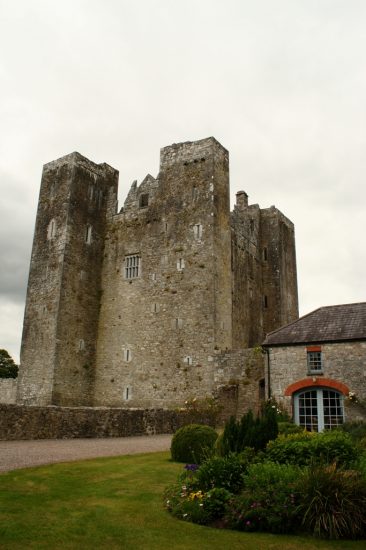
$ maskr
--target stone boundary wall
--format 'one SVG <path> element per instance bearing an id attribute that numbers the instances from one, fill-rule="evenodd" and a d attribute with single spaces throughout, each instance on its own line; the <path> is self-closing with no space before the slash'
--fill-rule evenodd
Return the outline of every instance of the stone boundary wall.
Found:
<path id="1" fill-rule="evenodd" d="M 44 407 L 0 404 L 0 440 L 64 439 L 81 438 L 95 438 L 118 437 L 172 433 L 185 424 L 193 423 L 214 424 L 213 418 L 200 416 L 164 409 L 134 409 L 78 407 L 74 408 L 50 406 Z"/>
<path id="2" fill-rule="evenodd" d="M 17 379 L 11 378 L 0 378 L 0 403 L 7 404 L 15 404 L 16 400 L 17 384 Z"/>

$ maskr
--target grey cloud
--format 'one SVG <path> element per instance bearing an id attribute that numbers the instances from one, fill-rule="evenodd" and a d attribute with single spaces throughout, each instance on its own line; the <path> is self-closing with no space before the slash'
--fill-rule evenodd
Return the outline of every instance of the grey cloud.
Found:
<path id="1" fill-rule="evenodd" d="M 106 4 L 96 0 L 64 0 L 61 4 L 44 0 L 1 2 L 0 47 L 4 54 L 0 71 L 2 81 L 0 169 L 2 197 L 0 208 L 0 297 L 7 299 L 6 316 L 12 319 L 0 335 L 0 346 L 6 346 L 5 339 L 19 340 L 21 331 L 20 315 L 9 316 L 10 302 L 18 309 L 24 298 L 42 164 L 76 150 L 96 162 L 107 162 L 120 171 L 120 198 L 122 202 L 133 179 L 141 181 L 148 171 L 157 176 L 160 147 L 176 142 L 214 136 L 230 151 L 232 197 L 240 189 L 246 189 L 251 201 L 266 206 L 274 204 L 296 223 L 300 304 L 303 313 L 320 305 L 365 300 L 366 248 L 362 241 L 366 231 L 364 214 L 366 159 L 366 74 L 364 68 L 366 3 L 362 0 L 277 0 L 227 0 L 187 0 L 183 3 L 162 0 L 134 2 L 111 0 Z"/>

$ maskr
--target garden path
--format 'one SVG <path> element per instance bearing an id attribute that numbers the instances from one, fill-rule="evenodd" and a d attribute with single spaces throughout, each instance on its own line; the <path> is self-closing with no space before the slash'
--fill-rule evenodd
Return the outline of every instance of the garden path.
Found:
<path id="1" fill-rule="evenodd" d="M 0 472 L 4 472 L 17 469 L 53 463 L 73 461 L 91 458 L 134 454 L 169 450 L 172 436 L 170 433 L 165 435 L 141 436 L 115 438 L 43 440 L 0 441 Z"/>

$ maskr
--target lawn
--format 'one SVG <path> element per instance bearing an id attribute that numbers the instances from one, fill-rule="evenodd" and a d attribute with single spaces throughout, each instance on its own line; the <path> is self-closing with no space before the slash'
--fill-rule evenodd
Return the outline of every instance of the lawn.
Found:
<path id="1" fill-rule="evenodd" d="M 182 470 L 182 465 L 170 462 L 168 452 L 118 457 L 54 465 L 12 472 L 0 475 L 0 550 L 13 549 L 79 549 L 94 549 L 155 550 L 169 549 L 186 550 L 206 550 L 230 548 L 230 550 L 292 550 L 339 549 L 364 550 L 366 541 L 352 542 L 329 542 L 300 537 L 245 533 L 203 527 L 174 519 L 163 509 L 162 494 L 166 486 L 176 479 L 177 473 Z"/>

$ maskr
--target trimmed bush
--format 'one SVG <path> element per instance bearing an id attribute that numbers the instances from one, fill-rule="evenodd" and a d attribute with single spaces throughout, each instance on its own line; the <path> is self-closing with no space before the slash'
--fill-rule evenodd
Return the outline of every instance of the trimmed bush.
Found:
<path id="1" fill-rule="evenodd" d="M 354 444 L 351 438 L 348 434 L 338 431 L 332 431 L 323 433 L 305 432 L 299 434 L 281 435 L 275 440 L 268 443 L 266 451 L 266 455 L 269 460 L 280 463 L 286 463 L 300 465 L 308 465 L 315 460 L 330 464 L 336 462 L 338 466 L 350 467 L 358 458 L 360 453 Z"/>
<path id="2" fill-rule="evenodd" d="M 316 536 L 329 539 L 350 538 L 360 538 L 366 535 L 366 481 L 358 471 L 346 471 L 337 469 L 335 464 L 329 465 L 313 466 L 305 471 L 298 484 L 298 489 L 301 495 L 298 511 L 302 517 L 302 525 L 305 530 Z"/>
<path id="3" fill-rule="evenodd" d="M 209 426 L 196 424 L 190 424 L 177 430 L 172 439 L 171 448 L 171 455 L 173 460 L 177 462 L 182 462 L 200 464 L 212 455 L 215 443 L 218 436 L 215 430 Z"/>

